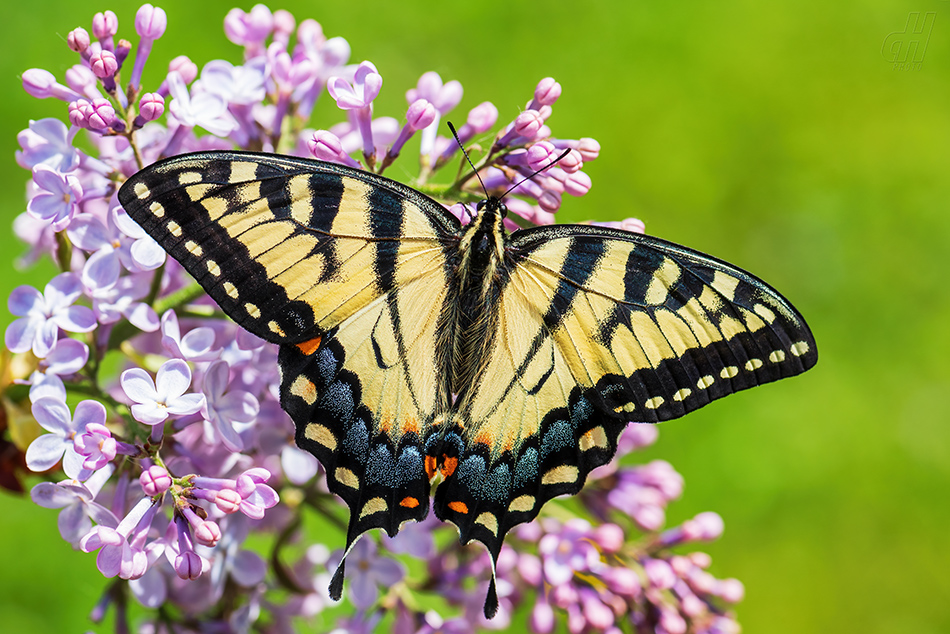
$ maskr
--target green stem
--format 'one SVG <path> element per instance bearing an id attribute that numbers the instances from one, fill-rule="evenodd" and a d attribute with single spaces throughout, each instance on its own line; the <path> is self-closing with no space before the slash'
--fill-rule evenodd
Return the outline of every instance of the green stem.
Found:
<path id="1" fill-rule="evenodd" d="M 300 514 L 296 513 L 290 523 L 281 531 L 276 540 L 270 554 L 270 563 L 276 577 L 281 586 L 296 594 L 307 594 L 309 590 L 300 586 L 293 574 L 286 568 L 280 558 L 280 552 L 298 530 L 302 523 Z"/>
<path id="2" fill-rule="evenodd" d="M 153 305 L 161 289 L 161 284 L 165 267 L 164 261 L 163 264 L 157 269 L 156 269 L 151 282 L 149 292 L 145 299 L 145 303 L 151 306 Z"/>
<path id="3" fill-rule="evenodd" d="M 57 246 L 57 264 L 62 272 L 71 270 L 72 245 L 65 231 L 60 231 L 55 234 Z"/>
<path id="4" fill-rule="evenodd" d="M 177 308 L 200 297 L 205 291 L 197 284 L 192 284 L 156 301 L 154 305 L 155 310 L 159 315 L 163 314 L 166 310 Z"/>

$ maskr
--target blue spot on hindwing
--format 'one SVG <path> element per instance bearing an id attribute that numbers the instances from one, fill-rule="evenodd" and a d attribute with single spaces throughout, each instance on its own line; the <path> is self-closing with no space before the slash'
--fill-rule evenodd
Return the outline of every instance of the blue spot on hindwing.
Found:
<path id="1" fill-rule="evenodd" d="M 354 403 L 353 393 L 351 386 L 341 381 L 334 381 L 322 395 L 319 405 L 333 416 L 335 420 L 344 423 L 349 422 L 353 415 Z"/>
<path id="2" fill-rule="evenodd" d="M 574 436 L 572 428 L 568 421 L 562 419 L 551 423 L 546 431 L 545 431 L 541 445 L 541 457 L 543 459 L 565 447 L 571 446 L 574 442 Z"/>
<path id="3" fill-rule="evenodd" d="M 378 444 L 371 452 L 368 459 L 366 467 L 366 477 L 369 482 L 375 484 L 384 484 L 388 487 L 391 487 L 395 479 L 394 465 L 393 457 L 388 447 L 384 444 Z"/>
<path id="4" fill-rule="evenodd" d="M 356 458 L 361 464 L 365 462 L 368 449 L 369 440 L 366 424 L 362 421 L 357 419 L 349 428 L 343 443 L 346 452 Z"/>
<path id="5" fill-rule="evenodd" d="M 464 448 L 464 444 L 460 436 L 454 432 L 450 432 L 445 435 L 443 443 L 443 448 L 452 447 L 455 451 L 456 455 L 461 455 Z"/>
<path id="6" fill-rule="evenodd" d="M 523 485 L 536 479 L 538 472 L 538 451 L 534 448 L 529 446 L 518 460 L 515 470 L 514 479 L 514 487 L 517 489 L 523 486 Z"/>
<path id="7" fill-rule="evenodd" d="M 318 372 L 322 385 L 327 385 L 333 378 L 336 374 L 337 370 L 337 361 L 332 351 L 327 346 L 317 352 L 316 360 L 316 364 Z"/>
<path id="8" fill-rule="evenodd" d="M 492 470 L 487 479 L 485 479 L 482 488 L 482 497 L 497 502 L 502 502 L 510 497 L 511 479 L 511 472 L 508 464 L 499 464 Z"/>
<path id="9" fill-rule="evenodd" d="M 399 457 L 396 469 L 396 487 L 400 487 L 418 478 L 424 471 L 422 455 L 417 448 L 412 446 L 404 448 Z"/>
<path id="10" fill-rule="evenodd" d="M 575 430 L 579 427 L 593 415 L 594 410 L 590 401 L 584 397 L 580 397 L 574 406 L 571 412 L 571 419 Z"/>
<path id="11" fill-rule="evenodd" d="M 476 455 L 472 455 L 461 461 L 456 470 L 455 475 L 461 485 L 466 488 L 475 496 L 481 489 L 486 477 L 486 467 L 484 458 Z"/>

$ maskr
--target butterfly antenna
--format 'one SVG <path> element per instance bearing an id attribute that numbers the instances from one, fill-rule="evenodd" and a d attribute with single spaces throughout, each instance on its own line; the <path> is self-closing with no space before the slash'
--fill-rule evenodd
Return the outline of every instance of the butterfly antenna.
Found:
<path id="1" fill-rule="evenodd" d="M 487 190 L 478 172 L 463 145 L 454 126 L 451 122 L 446 122 L 453 135 L 458 145 L 470 166 L 472 167 L 473 171 L 481 186 L 487 199 L 489 196 Z"/>
<path id="2" fill-rule="evenodd" d="M 571 152 L 571 148 L 567 148 L 556 158 L 547 164 L 521 180 L 506 191 L 500 198 L 503 199 L 513 190 L 519 186 L 524 182 L 532 179 L 539 174 L 553 166 L 559 162 Z"/>

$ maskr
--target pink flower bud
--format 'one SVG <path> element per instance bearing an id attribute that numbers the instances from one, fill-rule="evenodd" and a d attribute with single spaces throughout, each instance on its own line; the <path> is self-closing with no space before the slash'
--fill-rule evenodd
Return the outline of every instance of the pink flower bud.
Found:
<path id="1" fill-rule="evenodd" d="M 539 597 L 532 610 L 529 621 L 529 626 L 532 632 L 536 634 L 549 634 L 553 632 L 556 621 L 553 609 L 544 599 L 543 597 Z"/>
<path id="2" fill-rule="evenodd" d="M 698 538 L 706 541 L 718 539 L 722 534 L 724 529 L 724 523 L 720 515 L 714 512 L 704 512 L 695 516 L 694 520 L 700 528 L 700 534 Z"/>
<path id="3" fill-rule="evenodd" d="M 308 149 L 315 158 L 326 161 L 338 161 L 340 156 L 343 152 L 342 144 L 339 138 L 331 132 L 324 130 L 317 130 L 307 144 Z"/>
<path id="4" fill-rule="evenodd" d="M 84 100 L 78 100 L 68 104 L 68 117 L 71 124 L 83 128 L 88 127 L 87 119 L 88 115 L 87 112 L 91 107 L 88 101 Z"/>
<path id="5" fill-rule="evenodd" d="M 665 560 L 659 559 L 647 559 L 644 565 L 645 572 L 650 584 L 656 588 L 661 589 L 670 589 L 676 581 L 676 577 L 670 565 Z"/>
<path id="6" fill-rule="evenodd" d="M 56 80 L 52 73 L 43 69 L 34 68 L 26 71 L 22 74 L 21 78 L 25 91 L 33 97 L 44 98 L 51 96 Z"/>
<path id="7" fill-rule="evenodd" d="M 104 12 L 96 13 L 93 18 L 93 35 L 100 40 L 112 37 L 117 33 L 118 27 L 118 22 L 116 14 L 110 10 Z"/>
<path id="8" fill-rule="evenodd" d="M 559 193 L 546 189 L 538 199 L 538 203 L 542 210 L 553 213 L 561 206 L 561 197 Z"/>
<path id="9" fill-rule="evenodd" d="M 707 569 L 711 564 L 711 556 L 703 552 L 693 552 L 687 556 L 694 565 L 701 569 Z"/>
<path id="10" fill-rule="evenodd" d="M 420 130 L 429 126 L 435 119 L 438 113 L 434 106 L 425 99 L 418 99 L 411 104 L 407 111 L 407 124 L 414 130 Z"/>
<path id="11" fill-rule="evenodd" d="M 528 148 L 526 154 L 526 164 L 533 170 L 538 170 L 548 166 L 553 160 L 557 158 L 557 150 L 553 145 L 547 142 L 539 142 Z"/>
<path id="12" fill-rule="evenodd" d="M 118 68 L 118 63 L 115 55 L 112 51 L 106 50 L 102 50 L 97 53 L 92 55 L 89 60 L 90 67 L 95 75 L 101 79 L 113 76 Z"/>
<path id="13" fill-rule="evenodd" d="M 517 116 L 514 123 L 514 131 L 520 136 L 532 139 L 537 135 L 543 125 L 543 120 L 539 112 L 535 110 L 526 110 Z"/>
<path id="14" fill-rule="evenodd" d="M 635 218 L 628 218 L 621 221 L 620 228 L 624 230 L 636 233 L 643 234 L 645 233 L 645 224 L 642 220 Z"/>
<path id="15" fill-rule="evenodd" d="M 595 631 L 601 632 L 605 631 L 614 624 L 615 619 L 612 610 L 599 599 L 591 590 L 583 594 L 582 605 L 583 603 L 583 612 L 589 626 Z"/>
<path id="16" fill-rule="evenodd" d="M 720 581 L 717 585 L 715 594 L 728 603 L 739 603 L 744 597 L 744 585 L 737 579 L 731 578 Z"/>
<path id="17" fill-rule="evenodd" d="M 231 514 L 239 511 L 242 500 L 241 495 L 234 490 L 228 489 L 224 489 L 216 493 L 214 502 L 218 509 L 227 514 Z"/>
<path id="18" fill-rule="evenodd" d="M 67 85 L 73 90 L 82 95 L 92 96 L 88 92 L 91 87 L 94 92 L 97 79 L 89 67 L 82 64 L 77 64 L 66 70 L 65 77 Z"/>
<path id="19" fill-rule="evenodd" d="M 601 577 L 612 592 L 628 597 L 634 597 L 639 596 L 641 589 L 640 577 L 632 570 L 628 568 L 615 567 L 611 567 L 602 572 Z"/>
<path id="20" fill-rule="evenodd" d="M 83 52 L 90 46 L 90 38 L 88 32 L 79 26 L 71 31 L 67 36 L 67 43 L 70 49 L 76 52 Z"/>
<path id="21" fill-rule="evenodd" d="M 590 177 L 582 171 L 579 171 L 569 174 L 563 182 L 566 193 L 576 197 L 585 195 L 590 189 L 592 185 Z"/>
<path id="22" fill-rule="evenodd" d="M 685 634 L 687 630 L 687 623 L 677 611 L 669 609 L 661 610 L 659 625 L 665 629 L 670 634 Z"/>
<path id="23" fill-rule="evenodd" d="M 182 55 L 173 59 L 169 64 L 169 73 L 174 72 L 178 72 L 185 84 L 189 84 L 197 78 L 198 68 L 186 55 Z"/>
<path id="24" fill-rule="evenodd" d="M 612 523 L 606 523 L 596 527 L 593 531 L 593 540 L 605 551 L 609 553 L 617 552 L 623 547 L 624 541 L 624 533 L 621 527 Z"/>
<path id="25" fill-rule="evenodd" d="M 170 488 L 172 484 L 172 480 L 167 470 L 157 465 L 153 465 L 140 475 L 139 480 L 145 494 L 150 497 L 162 494 Z"/>
<path id="26" fill-rule="evenodd" d="M 322 27 L 317 21 L 308 18 L 302 21 L 297 29 L 297 39 L 298 43 L 302 43 L 309 48 L 315 48 L 326 42 L 326 38 L 323 32 Z"/>
<path id="27" fill-rule="evenodd" d="M 694 567 L 695 565 L 687 556 L 676 555 L 671 558 L 669 562 L 671 567 L 676 575 L 684 579 Z"/>
<path id="28" fill-rule="evenodd" d="M 534 93 L 534 99 L 541 105 L 550 105 L 556 102 L 561 94 L 561 85 L 551 77 L 547 77 L 538 83 Z"/>
<path id="29" fill-rule="evenodd" d="M 709 594 L 713 593 L 717 586 L 718 582 L 711 574 L 695 567 L 689 574 L 687 581 L 694 591 L 700 594 Z"/>
<path id="30" fill-rule="evenodd" d="M 186 552 L 176 557 L 175 564 L 175 571 L 179 578 L 186 580 L 192 580 L 196 579 L 201 575 L 202 569 L 201 559 L 195 552 Z"/>
<path id="31" fill-rule="evenodd" d="M 708 610 L 707 605 L 695 595 L 687 591 L 687 594 L 681 598 L 681 611 L 687 616 L 691 618 L 695 618 L 707 612 Z"/>
<path id="32" fill-rule="evenodd" d="M 131 42 L 125 39 L 120 39 L 117 44 L 115 50 L 115 55 L 117 63 L 120 68 L 130 53 L 132 47 Z"/>
<path id="33" fill-rule="evenodd" d="M 91 101 L 91 108 L 87 120 L 89 128 L 95 130 L 102 130 L 112 125 L 116 121 L 115 111 L 112 105 L 108 100 L 99 98 Z"/>
<path id="34" fill-rule="evenodd" d="M 165 11 L 160 8 L 154 7 L 150 4 L 144 4 L 138 9 L 135 19 L 135 28 L 138 35 L 143 38 L 154 40 L 160 38 L 165 32 L 167 25 L 167 19 Z"/>
<path id="35" fill-rule="evenodd" d="M 558 167 L 568 174 L 576 173 L 583 165 L 583 159 L 580 153 L 576 150 L 573 149 L 565 155 L 558 163 Z"/>
<path id="36" fill-rule="evenodd" d="M 595 160 L 599 155 L 600 149 L 600 145 L 594 138 L 580 138 L 576 149 L 581 153 L 583 161 L 587 162 Z"/>
<path id="37" fill-rule="evenodd" d="M 486 101 L 473 108 L 468 114 L 467 123 L 472 129 L 473 134 L 479 134 L 485 132 L 497 123 L 498 113 L 497 108 L 490 102 Z"/>
<path id="38" fill-rule="evenodd" d="M 293 32 L 296 26 L 296 20 L 290 12 L 281 9 L 274 12 L 273 15 L 273 21 L 275 34 L 283 34 L 286 40 L 289 35 Z"/>
<path id="39" fill-rule="evenodd" d="M 536 556 L 527 553 L 519 556 L 516 566 L 521 577 L 530 585 L 537 585 L 541 583 L 543 574 L 541 560 Z"/>
<path id="40" fill-rule="evenodd" d="M 200 544 L 210 547 L 214 547 L 221 538 L 222 534 L 220 528 L 216 522 L 206 520 L 199 523 L 194 529 L 195 540 Z"/>
<path id="41" fill-rule="evenodd" d="M 140 99 L 139 110 L 139 114 L 147 121 L 153 121 L 161 117 L 164 112 L 165 103 L 163 97 L 157 93 L 144 93 Z"/>

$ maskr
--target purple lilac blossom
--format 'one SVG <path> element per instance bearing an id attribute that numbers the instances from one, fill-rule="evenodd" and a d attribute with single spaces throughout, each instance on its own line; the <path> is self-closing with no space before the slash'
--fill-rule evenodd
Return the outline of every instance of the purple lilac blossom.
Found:
<path id="1" fill-rule="evenodd" d="M 73 174 L 62 174 L 44 164 L 37 164 L 33 170 L 33 181 L 39 191 L 32 197 L 27 206 L 27 211 L 36 218 L 50 223 L 55 231 L 60 231 L 69 226 L 70 222 L 78 209 L 78 203 L 83 195 L 82 187 L 78 179 Z"/>
<path id="2" fill-rule="evenodd" d="M 96 325 L 94 314 L 88 307 L 73 305 L 82 293 L 79 277 L 72 273 L 62 273 L 51 280 L 42 294 L 31 286 L 20 286 L 13 290 L 8 301 L 8 308 L 13 315 L 21 317 L 10 324 L 5 333 L 5 345 L 12 352 L 24 352 L 31 349 L 36 356 L 42 358 L 49 354 L 56 342 L 59 329 L 79 333 L 92 331 Z"/>
<path id="3" fill-rule="evenodd" d="M 171 415 L 179 416 L 198 412 L 204 404 L 204 395 L 186 392 L 191 382 L 191 370 L 185 362 L 177 359 L 173 359 L 166 362 L 159 368 L 154 381 L 146 371 L 140 368 L 133 368 L 123 372 L 120 380 L 122 387 L 126 394 L 134 403 L 131 407 L 132 414 L 135 419 L 147 425 L 156 425 L 162 423 Z"/>
<path id="4" fill-rule="evenodd" d="M 318 617 L 337 631 L 373 631 L 390 609 L 398 626 L 409 632 L 467 632 L 514 627 L 519 606 L 528 608 L 531 631 L 614 632 L 630 623 L 638 632 L 736 632 L 730 607 L 745 591 L 738 580 L 713 578 L 708 555 L 680 550 L 722 534 L 721 517 L 703 512 L 677 526 L 664 527 L 666 506 L 682 491 L 682 478 L 661 460 L 638 466 L 613 461 L 593 472 L 575 510 L 551 502 L 537 521 L 517 527 L 495 566 L 500 613 L 489 622 L 481 612 L 492 564 L 485 551 L 453 542 L 454 529 L 434 518 L 406 526 L 395 539 L 365 534 L 349 554 L 349 615 L 328 615 L 329 549 L 314 543 L 301 558 L 292 554 L 306 510 L 320 512 L 332 524 L 343 510 L 316 459 L 293 444 L 294 426 L 280 407 L 276 348 L 221 321 L 176 262 L 113 202 L 118 183 L 160 157 L 199 149 L 264 149 L 311 156 L 378 173 L 406 154 L 407 141 L 420 131 L 419 184 L 459 155 L 456 139 L 438 134 L 448 113 L 462 101 L 462 85 L 427 71 L 409 92 L 403 120 L 372 114 L 383 76 L 371 62 L 347 66 L 351 46 L 341 37 L 326 38 L 319 23 L 260 5 L 231 11 L 224 20 L 225 35 L 241 48 L 232 60 L 210 60 L 201 69 L 185 55 L 175 57 L 154 85 L 142 84 L 157 41 L 173 23 L 161 8 L 145 4 L 132 20 L 107 10 L 94 16 L 90 32 L 78 26 L 67 35 L 65 84 L 43 69 L 27 70 L 22 77 L 27 94 L 63 101 L 61 117 L 34 120 L 18 136 L 17 164 L 30 171 L 28 211 L 16 220 L 16 234 L 31 247 L 25 263 L 49 255 L 62 271 L 43 291 L 20 286 L 8 300 L 16 319 L 6 331 L 6 346 L 17 355 L 17 383 L 28 383 L 34 417 L 47 432 L 26 448 L 27 466 L 42 471 L 59 467 L 71 480 L 34 486 L 32 497 L 41 506 L 59 509 L 60 534 L 87 553 L 98 549 L 97 566 L 104 575 L 120 577 L 138 602 L 157 614 L 141 631 L 189 630 L 199 620 L 206 631 L 249 631 L 270 622 L 275 632 L 292 632 L 297 620 Z M 500 194 L 557 158 L 559 162 L 512 191 L 505 200 L 511 212 L 533 224 L 552 224 L 565 196 L 585 195 L 592 185 L 584 166 L 600 155 L 595 139 L 558 139 L 552 126 L 554 108 L 564 97 L 562 85 L 548 76 L 520 98 L 528 105 L 489 136 L 500 112 L 487 100 L 470 109 L 458 132 L 460 142 L 490 148 L 472 157 L 490 193 Z M 453 185 L 430 188 L 465 223 L 473 217 L 471 202 L 483 194 L 467 166 Z M 619 440 L 619 457 L 655 442 L 656 426 L 632 424 Z M 328 94 L 346 113 L 345 120 L 308 121 L 321 94 Z M 266 562 L 245 545 L 251 535 L 274 537 L 273 556 Z M 117 378 L 102 371 L 104 354 L 122 352 L 129 368 Z M 100 620 L 115 598 L 107 592 L 92 613 Z M 424 609 L 428 593 L 439 593 L 442 613 Z M 66 399 L 94 393 L 70 414 Z M 642 221 L 603 224 L 644 232 Z M 422 559 L 425 565 L 406 568 L 408 558 Z M 203 392 L 188 393 L 194 375 Z M 128 630 L 124 608 L 115 617 Z"/>

